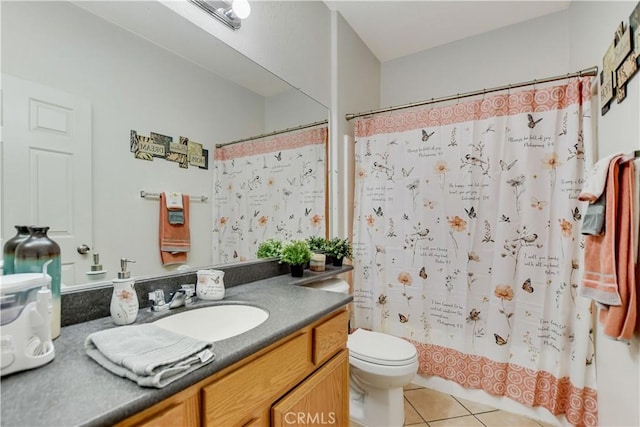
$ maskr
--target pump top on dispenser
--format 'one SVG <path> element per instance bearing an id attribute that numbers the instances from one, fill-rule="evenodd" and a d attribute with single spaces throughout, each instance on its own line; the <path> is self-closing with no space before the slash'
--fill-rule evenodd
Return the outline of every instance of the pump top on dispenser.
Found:
<path id="1" fill-rule="evenodd" d="M 130 273 L 127 269 L 127 264 L 135 261 L 124 258 L 120 259 L 121 269 L 117 275 L 117 279 L 113 279 L 113 291 L 110 308 L 111 317 L 116 325 L 125 325 L 133 323 L 137 316 L 139 309 L 139 304 L 136 292 L 134 288 L 134 281 L 131 277 Z"/>
<path id="2" fill-rule="evenodd" d="M 129 279 L 130 277 L 130 271 L 127 270 L 127 263 L 132 262 L 130 263 L 135 263 L 135 261 L 124 258 L 121 258 L 120 262 L 121 266 L 121 270 L 119 271 L 117 275 L 118 279 Z"/>

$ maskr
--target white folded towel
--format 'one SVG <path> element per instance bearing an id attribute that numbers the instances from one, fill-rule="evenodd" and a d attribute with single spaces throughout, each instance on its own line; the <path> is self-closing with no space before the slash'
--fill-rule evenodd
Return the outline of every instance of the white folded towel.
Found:
<path id="1" fill-rule="evenodd" d="M 581 192 L 578 197 L 578 200 L 593 203 L 603 194 L 607 178 L 610 163 L 612 159 L 623 154 L 619 152 L 616 152 L 605 157 L 597 161 L 593 167 L 587 172 L 587 176 Z"/>
<path id="2" fill-rule="evenodd" d="M 212 352 L 213 343 L 205 342 L 169 331 L 152 324 L 142 324 L 114 328 L 97 332 L 89 335 L 85 341 L 85 347 L 87 354 L 103 367 L 115 374 L 134 381 L 140 386 L 161 388 L 191 372 L 213 361 L 216 355 Z"/>
<path id="3" fill-rule="evenodd" d="M 183 210 L 183 202 L 182 193 L 172 192 L 165 192 L 167 209 L 171 211 L 172 210 Z"/>

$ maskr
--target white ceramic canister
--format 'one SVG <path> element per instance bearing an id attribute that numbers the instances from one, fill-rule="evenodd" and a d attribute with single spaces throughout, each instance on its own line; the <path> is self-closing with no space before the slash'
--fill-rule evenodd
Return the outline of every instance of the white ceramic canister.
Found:
<path id="1" fill-rule="evenodd" d="M 326 258 L 325 254 L 314 253 L 316 254 L 313 254 L 310 260 L 310 265 L 309 270 L 312 271 L 318 272 L 325 271 Z"/>
<path id="2" fill-rule="evenodd" d="M 197 270 L 197 278 L 196 293 L 198 298 L 204 300 L 220 300 L 224 298 L 225 290 L 223 279 L 225 273 L 220 270 Z"/>
<path id="3" fill-rule="evenodd" d="M 133 323 L 136 319 L 139 309 L 139 304 L 136 292 L 134 288 L 134 279 L 113 279 L 113 292 L 110 307 L 110 313 L 113 320 L 116 325 L 125 325 Z"/>

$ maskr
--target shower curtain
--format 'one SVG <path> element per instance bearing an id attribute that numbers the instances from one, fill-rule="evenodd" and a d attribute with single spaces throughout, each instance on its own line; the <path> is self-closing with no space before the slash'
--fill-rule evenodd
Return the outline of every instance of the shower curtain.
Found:
<path id="1" fill-rule="evenodd" d="M 574 425 L 597 425 L 597 414 L 590 301 L 577 295 L 583 245 L 579 227 L 584 206 L 577 200 L 584 178 L 585 155 L 591 148 L 590 78 L 572 79 L 565 85 L 512 92 L 447 106 L 374 116 L 356 121 L 356 176 L 354 226 L 354 286 L 355 326 L 402 336 L 415 344 L 419 354 L 419 374 L 444 378 L 468 388 L 481 389 L 498 396 L 506 396 L 527 405 L 544 407 L 556 415 L 563 414 Z"/>
<path id="2" fill-rule="evenodd" d="M 269 238 L 276 238 L 284 242 L 293 239 L 306 239 L 311 236 L 325 236 L 326 224 L 325 218 L 326 156 L 328 129 L 326 125 L 319 127 L 286 133 L 221 147 L 215 149 L 213 225 L 213 264 L 256 259 L 257 245 Z"/>

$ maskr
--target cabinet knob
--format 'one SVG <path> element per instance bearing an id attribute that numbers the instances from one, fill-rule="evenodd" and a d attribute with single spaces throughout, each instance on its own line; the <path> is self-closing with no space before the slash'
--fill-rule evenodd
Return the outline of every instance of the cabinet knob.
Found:
<path id="1" fill-rule="evenodd" d="M 85 244 L 81 244 L 81 245 L 77 247 L 77 252 L 82 255 L 86 255 L 87 254 L 90 252 L 90 248 L 89 246 Z"/>

